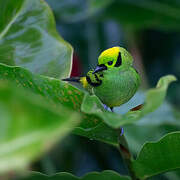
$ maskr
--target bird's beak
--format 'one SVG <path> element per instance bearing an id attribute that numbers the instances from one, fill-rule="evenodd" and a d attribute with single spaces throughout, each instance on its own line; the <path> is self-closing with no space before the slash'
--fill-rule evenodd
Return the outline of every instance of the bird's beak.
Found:
<path id="1" fill-rule="evenodd" d="M 94 71 L 93 74 L 99 72 L 100 71 L 107 70 L 107 67 L 104 65 L 97 65 L 97 66 Z"/>

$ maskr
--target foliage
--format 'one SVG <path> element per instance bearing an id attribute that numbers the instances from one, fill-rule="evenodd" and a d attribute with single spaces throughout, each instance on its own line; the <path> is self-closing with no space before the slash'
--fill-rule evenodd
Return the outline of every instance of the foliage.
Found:
<path id="1" fill-rule="evenodd" d="M 100 179 L 105 180 L 107 180 L 107 178 L 113 180 L 129 180 L 129 178 L 124 176 L 121 176 L 117 173 L 109 170 L 105 170 L 107 171 L 104 171 L 100 173 L 96 172 L 92 172 L 87 174 L 84 176 L 80 178 L 76 177 L 69 173 L 59 173 L 55 175 L 51 176 L 46 176 L 42 174 L 33 172 L 31 174 L 29 177 L 22 179 L 25 180 L 33 180 L 37 179 L 46 180 L 48 179 L 53 180 L 61 180 L 59 179 L 68 180 L 92 180 L 92 179 L 96 180 Z"/>
<path id="2" fill-rule="evenodd" d="M 154 28 L 170 30 L 179 30 L 180 28 L 179 23 L 180 19 L 180 15 L 179 11 L 180 7 L 180 3 L 179 2 L 175 0 L 169 1 L 154 0 L 146 1 L 140 0 L 136 1 L 130 0 L 114 0 L 116 1 L 112 1 L 112 3 L 106 11 L 105 13 L 105 17 L 115 19 L 124 25 L 128 27 L 136 29 L 149 28 L 149 27 Z"/>
<path id="3" fill-rule="evenodd" d="M 31 0 L 33 1 L 22 0 L 18 0 L 18 2 L 9 0 L 5 1 L 1 0 L 0 3 L 1 9 L 0 16 L 2 17 L 0 21 L 0 50 L 1 54 L 0 56 L 1 62 L 10 65 L 16 65 L 27 68 L 32 72 L 58 78 L 59 77 L 65 77 L 69 75 L 69 70 L 71 67 L 72 47 L 60 37 L 56 31 L 54 18 L 52 13 L 50 9 L 45 2 L 41 1 Z"/>
<path id="4" fill-rule="evenodd" d="M 23 90 L 5 82 L 1 80 L 0 85 L 0 110 L 1 114 L 0 123 L 0 143 L 1 147 L 0 152 L 0 173 L 16 169 L 22 169 L 27 167 L 31 161 L 35 160 L 45 152 L 50 149 L 52 145 L 60 139 L 61 139 L 69 132 L 79 123 L 80 119 L 80 115 L 77 113 L 69 110 L 64 107 L 59 105 L 55 107 L 50 103 L 46 101 L 39 96 Z"/>
<path id="5" fill-rule="evenodd" d="M 31 91 L 44 97 L 50 101 L 56 104 L 62 104 L 62 105 L 74 110 L 79 111 L 80 111 L 81 104 L 84 94 L 84 93 L 71 85 L 61 81 L 60 80 L 34 74 L 33 74 L 27 70 L 20 67 L 11 67 L 6 65 L 0 64 L 0 79 L 7 80 L 14 82 L 18 86 L 23 87 Z M 95 139 L 112 144 L 117 144 L 117 133 L 113 131 L 114 130 L 107 126 L 101 121 L 101 119 L 97 117 L 92 115 L 88 115 L 88 116 L 84 113 L 82 122 L 81 122 L 80 126 L 76 127 L 74 131 L 74 133 L 82 135 L 88 137 L 92 139 Z"/>
<path id="6" fill-rule="evenodd" d="M 167 171 L 175 169 L 180 167 L 180 159 L 178 153 L 179 155 L 180 141 L 180 133 L 178 132 L 174 132 L 168 134 L 161 139 L 157 142 L 146 143 L 142 148 L 137 158 L 133 163 L 133 166 L 135 171 L 140 179 L 145 179 L 154 175 Z"/>
<path id="7" fill-rule="evenodd" d="M 146 99 L 143 108 L 139 111 L 130 111 L 127 113 L 123 115 L 116 114 L 108 112 L 100 112 L 100 108 L 97 107 L 100 106 L 100 102 L 96 96 L 92 96 L 86 95 L 82 104 L 81 109 L 82 111 L 90 114 L 94 114 L 100 117 L 110 126 L 114 128 L 119 128 L 120 126 L 128 124 L 134 122 L 138 120 L 147 114 L 157 109 L 162 103 L 165 97 L 168 84 L 176 80 L 176 78 L 174 76 L 170 75 L 168 76 L 162 77 L 157 84 L 156 88 L 152 89 L 147 92 Z M 95 103 L 96 101 L 96 105 Z"/>
<path id="8" fill-rule="evenodd" d="M 126 27 L 136 29 L 154 28 L 170 30 L 179 30 L 180 28 L 179 24 L 180 18 L 180 12 L 179 14 L 180 5 L 179 1 L 174 0 L 170 1 L 168 0 L 164 1 L 160 0 L 151 0 L 147 1 L 141 0 L 133 1 L 135 0 L 108 0 L 104 1 L 94 0 L 88 0 L 84 3 L 80 0 L 76 0 L 76 3 L 70 1 L 64 1 L 64 3 L 61 3 L 56 0 L 52 1 L 48 0 L 47 1 L 53 8 L 57 17 L 60 18 L 64 21 L 69 22 L 75 22 L 79 21 L 86 20 L 91 16 L 92 17 L 96 16 L 100 11 L 103 11 L 102 15 L 96 20 L 107 19 L 113 19 L 124 25 Z"/>

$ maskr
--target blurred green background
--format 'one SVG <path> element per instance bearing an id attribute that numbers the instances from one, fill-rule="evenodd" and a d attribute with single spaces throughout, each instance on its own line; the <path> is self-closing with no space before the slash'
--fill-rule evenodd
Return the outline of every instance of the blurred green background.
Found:
<path id="1" fill-rule="evenodd" d="M 144 96 L 144 89 L 153 87 L 161 76 L 168 74 L 174 74 L 178 79 L 180 75 L 180 1 L 178 0 L 91 0 L 46 0 L 52 9 L 54 13 L 58 30 L 64 39 L 70 43 L 74 47 L 74 52 L 72 76 L 84 75 L 90 69 L 96 66 L 98 56 L 102 50 L 115 46 L 123 46 L 131 52 L 134 58 L 134 65 L 141 74 L 143 81 L 141 89 L 130 102 L 115 110 L 117 112 L 123 113 L 128 109 L 143 102 Z M 117 150 L 108 145 L 81 137 L 72 135 L 67 137 L 49 153 L 33 165 L 32 169 L 47 174 L 51 174 L 62 171 L 70 172 L 76 175 L 81 176 L 90 171 L 101 171 L 107 169 L 111 169 L 126 175 L 127 171 L 123 165 L 122 160 Z M 179 113 L 180 105 L 180 84 L 178 81 L 169 87 L 167 101 L 155 112 L 147 116 L 134 125 L 124 127 L 127 138 L 131 149 L 134 154 L 138 152 L 142 144 L 148 140 L 157 140 L 163 135 L 169 132 L 180 130 L 180 117 Z M 177 171 L 150 178 L 155 179 L 173 180 L 180 179 L 180 172 Z"/>

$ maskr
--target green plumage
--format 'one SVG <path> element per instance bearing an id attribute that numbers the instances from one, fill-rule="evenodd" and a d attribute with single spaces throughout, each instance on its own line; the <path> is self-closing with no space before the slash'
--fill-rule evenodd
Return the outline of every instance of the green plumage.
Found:
<path id="1" fill-rule="evenodd" d="M 117 47 L 113 47 L 102 52 L 99 57 L 98 60 L 98 65 L 95 70 L 92 70 L 87 73 L 86 77 L 84 77 L 80 78 L 80 82 L 82 83 L 83 87 L 87 89 L 90 93 L 94 93 L 102 102 L 104 104 L 112 108 L 116 106 L 120 106 L 120 105 L 125 103 L 130 100 L 137 90 L 140 84 L 141 80 L 139 75 L 132 65 L 133 59 L 129 52 L 124 49 L 125 48 Z"/>
<path id="2" fill-rule="evenodd" d="M 101 101 L 109 107 L 111 107 L 120 106 L 120 105 L 125 103 L 130 100 L 137 90 L 140 84 L 140 78 L 136 71 L 131 67 L 126 67 L 128 68 L 114 69 L 110 69 L 104 72 L 104 76 L 102 79 L 102 84 L 99 86 L 93 88 L 93 91 L 95 95 L 99 97 Z"/>

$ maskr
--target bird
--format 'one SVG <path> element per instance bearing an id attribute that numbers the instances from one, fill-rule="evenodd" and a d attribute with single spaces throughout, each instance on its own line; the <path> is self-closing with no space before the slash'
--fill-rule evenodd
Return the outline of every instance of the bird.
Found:
<path id="1" fill-rule="evenodd" d="M 87 90 L 91 94 L 96 95 L 101 101 L 104 105 L 104 107 L 107 111 L 108 107 L 109 107 L 113 113 L 113 108 L 121 105 L 129 101 L 134 95 L 138 89 L 140 85 L 141 81 L 141 77 L 137 71 L 133 66 L 133 58 L 129 52 L 125 48 L 118 46 L 116 46 L 105 50 L 100 54 L 98 58 L 98 62 L 96 68 L 91 70 L 87 72 L 86 76 L 78 77 L 74 77 L 62 79 L 64 81 L 76 82 L 81 84 L 83 88 Z"/>

